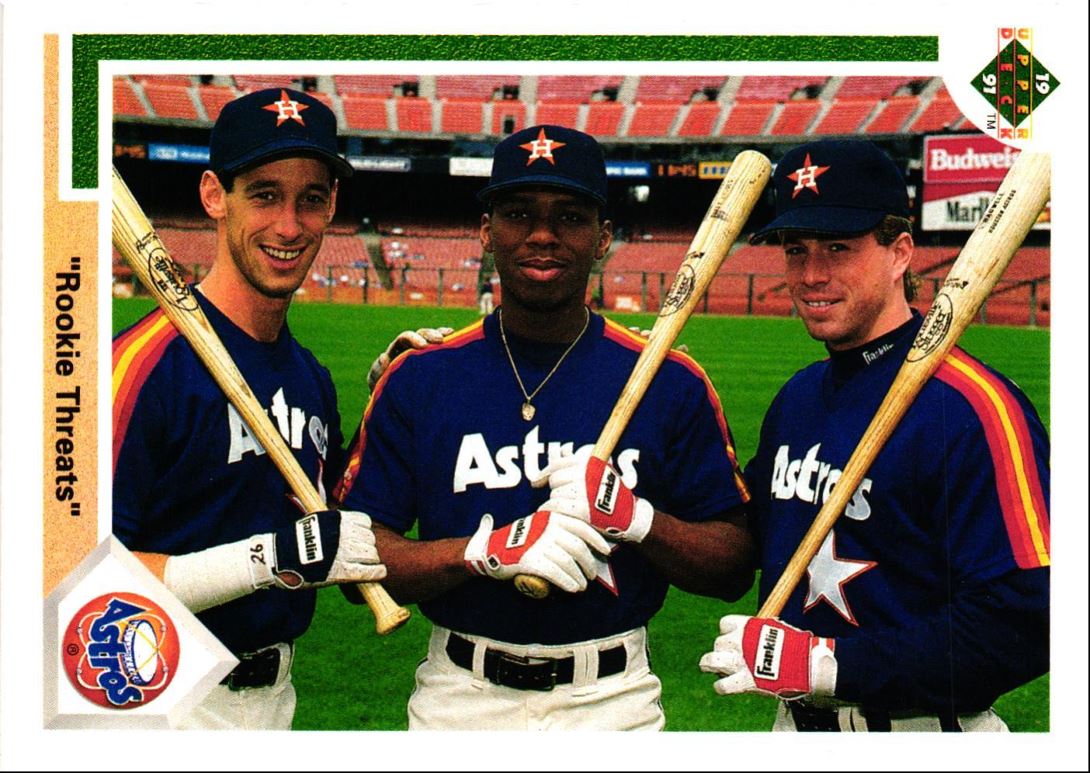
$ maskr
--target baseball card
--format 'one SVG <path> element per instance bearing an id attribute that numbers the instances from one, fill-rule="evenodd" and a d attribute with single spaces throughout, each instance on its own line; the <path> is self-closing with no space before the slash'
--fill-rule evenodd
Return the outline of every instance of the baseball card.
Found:
<path id="1" fill-rule="evenodd" d="M 11 0 L 3 4 L 0 504 L 0 768 L 89 770 L 117 766 L 92 750 L 140 747 L 159 767 L 471 769 L 532 755 L 534 767 L 711 769 L 790 764 L 796 751 L 828 750 L 842 768 L 1085 767 L 1086 528 L 1075 483 L 1086 476 L 1087 263 L 1079 246 L 1086 139 L 1086 8 L 1077 2 L 960 4 L 933 0 L 887 11 L 862 2 L 738 7 L 688 0 L 655 9 L 615 1 L 352 4 L 58 3 Z M 708 206 L 744 150 L 770 160 L 734 243 L 661 367 L 680 387 L 651 387 L 602 472 L 555 482 L 557 460 L 595 442 L 649 329 L 688 300 L 707 222 L 727 218 Z M 799 587 L 782 612 L 758 613 L 860 441 L 914 335 L 943 339 L 956 324 L 950 305 L 971 282 L 988 283 L 955 348 L 892 427 L 831 531 L 800 565 Z M 704 546 L 666 552 L 666 528 L 697 529 L 746 509 L 744 586 L 728 600 L 671 568 L 700 560 Z M 875 246 L 905 273 L 900 319 L 867 300 L 863 267 L 837 289 L 835 265 L 876 227 L 878 210 L 906 225 Z M 535 601 L 517 594 L 510 578 L 541 566 L 555 586 L 561 565 L 579 582 Z M 852 741 L 846 730 L 1005 730 L 1000 736 Z M 569 734 L 557 745 L 532 730 L 658 728 L 661 734 Z M 1003 264 L 985 279 L 963 269 L 977 241 Z M 521 732 L 447 733 L 402 752 L 409 729 L 500 730 Z M 826 334 L 847 306 L 878 321 Z M 782 730 L 829 730 L 816 745 L 765 735 Z M 438 547 L 468 537 L 452 559 Z M 579 319 L 559 324 L 569 300 Z"/>

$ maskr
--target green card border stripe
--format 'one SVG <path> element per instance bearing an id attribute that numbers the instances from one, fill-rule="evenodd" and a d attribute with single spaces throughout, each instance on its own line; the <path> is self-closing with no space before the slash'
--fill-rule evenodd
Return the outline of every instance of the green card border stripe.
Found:
<path id="1" fill-rule="evenodd" d="M 417 61 L 691 61 L 724 62 L 743 61 L 796 62 L 936 62 L 938 58 L 938 36 L 854 36 L 572 35 L 170 35 L 74 34 L 72 46 L 72 187 L 90 189 L 97 187 L 97 73 L 100 60 L 175 60 L 394 61 L 410 58 Z"/>

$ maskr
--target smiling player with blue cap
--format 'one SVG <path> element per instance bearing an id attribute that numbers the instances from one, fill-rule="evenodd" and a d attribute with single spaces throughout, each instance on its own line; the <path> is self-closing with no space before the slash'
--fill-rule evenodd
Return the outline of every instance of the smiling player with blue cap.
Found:
<path id="1" fill-rule="evenodd" d="M 1049 440 L 1035 409 L 1016 385 L 960 348 L 954 348 L 909 408 L 808 567 L 807 574 L 775 620 L 729 614 L 720 621 L 720 635 L 699 665 L 720 677 L 714 687 L 720 694 L 761 693 L 781 697 L 774 729 L 808 731 L 982 731 L 1007 729 L 991 706 L 1000 695 L 1048 671 L 1049 525 Z M 907 193 L 900 169 L 870 141 L 817 141 L 789 150 L 775 170 L 776 217 L 751 238 L 781 245 L 786 263 L 786 282 L 796 309 L 810 336 L 825 343 L 829 357 L 796 373 L 776 396 L 765 416 L 756 455 L 744 471 L 753 492 L 751 513 L 760 555 L 760 597 L 763 602 L 792 557 L 890 387 L 923 321 L 909 304 L 914 288 L 908 270 L 914 251 Z"/>
<path id="2" fill-rule="evenodd" d="M 609 198 L 603 151 L 591 136 L 565 127 L 542 124 L 514 133 L 495 146 L 490 180 L 478 196 L 486 210 L 480 220 L 481 249 L 494 253 L 503 305 L 483 319 L 431 347 L 400 354 L 377 381 L 337 494 L 346 507 L 369 513 L 389 575 L 385 585 L 400 602 L 416 602 L 433 626 L 427 657 L 418 668 L 408 711 L 409 729 L 662 729 L 659 680 L 650 669 L 645 625 L 662 605 L 670 584 L 705 595 L 736 598 L 752 584 L 751 544 L 739 513 L 749 496 L 738 470 L 728 426 L 714 389 L 694 360 L 671 352 L 618 443 L 612 466 L 592 466 L 587 458 L 646 341 L 586 307 L 590 267 L 610 249 L 613 227 L 604 214 Z M 539 576 L 557 587 L 544 601 L 522 596 L 510 580 L 519 573 Z M 612 517 L 597 496 L 600 488 L 612 493 Z"/>
<path id="3" fill-rule="evenodd" d="M 113 531 L 241 662 L 178 726 L 193 729 L 291 729 L 296 694 L 290 677 L 295 641 L 310 626 L 320 585 L 380 580 L 384 575 L 367 515 L 334 510 L 300 513 L 283 478 L 184 338 L 158 309 L 115 337 L 113 345 L 114 423 Z M 328 371 L 290 334 L 285 320 L 292 296 L 307 276 L 335 210 L 339 179 L 353 170 L 337 151 L 336 118 L 326 106 L 310 95 L 287 89 L 268 89 L 245 95 L 224 106 L 211 133 L 210 166 L 200 181 L 200 200 L 216 227 L 216 246 L 210 270 L 192 293 L 260 403 L 266 407 L 306 474 L 324 492 L 331 488 L 344 456 L 335 390 Z"/>

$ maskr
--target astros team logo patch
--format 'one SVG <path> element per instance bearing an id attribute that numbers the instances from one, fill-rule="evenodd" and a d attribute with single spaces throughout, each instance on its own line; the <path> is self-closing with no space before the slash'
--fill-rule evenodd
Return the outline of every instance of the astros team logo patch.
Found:
<path id="1" fill-rule="evenodd" d="M 277 113 L 277 127 L 289 120 L 293 120 L 302 125 L 305 125 L 301 115 L 302 111 L 308 109 L 308 105 L 299 102 L 291 99 L 285 90 L 281 90 L 281 99 L 262 108 Z"/>
<path id="2" fill-rule="evenodd" d="M 64 668 L 76 690 L 91 702 L 107 708 L 131 709 L 152 701 L 166 689 L 177 671 L 180 648 L 177 630 L 166 612 L 156 603 L 140 595 L 127 592 L 118 592 L 99 596 L 86 604 L 76 613 L 64 631 L 62 649 Z"/>
<path id="3" fill-rule="evenodd" d="M 803 166 L 786 176 L 789 179 L 796 182 L 796 186 L 792 189 L 792 198 L 795 198 L 804 188 L 810 190 L 816 195 L 820 194 L 818 187 L 817 178 L 829 170 L 830 166 L 820 166 L 812 163 L 810 153 L 806 153 Z"/>
<path id="4" fill-rule="evenodd" d="M 539 158 L 545 158 L 550 164 L 555 165 L 556 162 L 553 156 L 553 151 L 565 146 L 567 143 L 556 141 L 546 136 L 544 126 L 539 131 L 538 137 L 531 142 L 520 145 L 519 147 L 530 152 L 527 162 L 527 167 Z"/>

